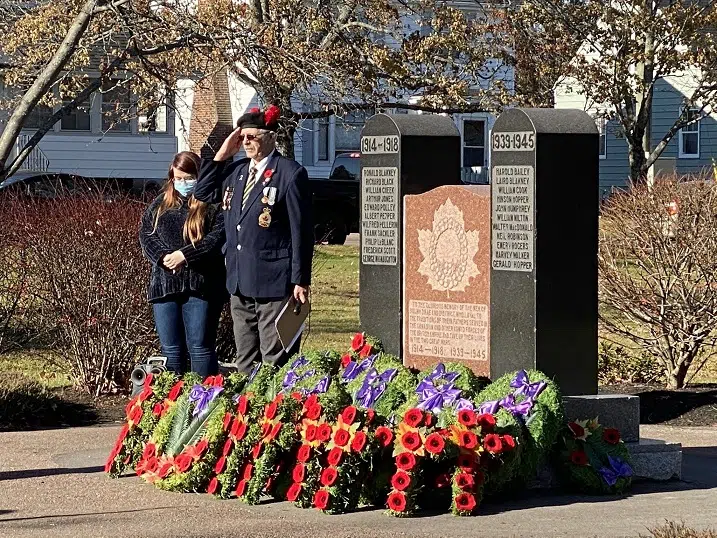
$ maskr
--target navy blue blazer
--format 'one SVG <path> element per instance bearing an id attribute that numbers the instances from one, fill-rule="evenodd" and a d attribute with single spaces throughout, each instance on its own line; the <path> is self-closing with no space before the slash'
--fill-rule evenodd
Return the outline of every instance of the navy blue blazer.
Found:
<path id="1" fill-rule="evenodd" d="M 229 293 L 253 298 L 272 299 L 284 299 L 291 293 L 294 285 L 310 286 L 314 238 L 311 214 L 312 201 L 307 170 L 298 163 L 275 152 L 270 158 L 263 176 L 258 178 L 242 212 L 242 196 L 249 172 L 250 159 L 219 162 L 203 158 L 194 195 L 196 199 L 210 203 L 219 203 L 224 206 L 226 274 L 226 285 Z"/>

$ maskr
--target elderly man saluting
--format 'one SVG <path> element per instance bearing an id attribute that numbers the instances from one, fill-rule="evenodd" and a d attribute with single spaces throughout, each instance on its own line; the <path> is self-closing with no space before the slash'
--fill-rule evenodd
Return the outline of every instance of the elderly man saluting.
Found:
<path id="1" fill-rule="evenodd" d="M 276 134 L 280 112 L 276 106 L 271 106 L 264 111 L 254 108 L 239 118 L 236 129 L 225 141 L 213 160 L 203 159 L 194 195 L 199 201 L 221 203 L 225 214 L 226 242 L 225 249 L 227 289 L 231 295 L 231 309 L 237 352 L 237 366 L 240 372 L 248 372 L 260 361 L 281 367 L 298 349 L 299 340 L 288 352 L 284 350 L 275 328 L 274 321 L 290 297 L 301 303 L 308 301 L 314 238 L 311 217 L 311 193 L 306 169 L 296 162 L 280 155 L 276 149 Z M 248 158 L 232 162 L 232 157 L 240 151 L 242 143 Z"/>

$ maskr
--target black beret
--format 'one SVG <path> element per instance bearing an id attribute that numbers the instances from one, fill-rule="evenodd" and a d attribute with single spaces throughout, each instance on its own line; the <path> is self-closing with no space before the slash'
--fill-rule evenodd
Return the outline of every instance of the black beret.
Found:
<path id="1" fill-rule="evenodd" d="M 264 112 L 257 108 L 253 108 L 241 116 L 237 121 L 237 127 L 244 128 L 252 128 L 263 129 L 271 131 L 277 131 L 279 124 L 278 120 L 280 115 L 280 111 L 275 105 L 271 105 Z"/>

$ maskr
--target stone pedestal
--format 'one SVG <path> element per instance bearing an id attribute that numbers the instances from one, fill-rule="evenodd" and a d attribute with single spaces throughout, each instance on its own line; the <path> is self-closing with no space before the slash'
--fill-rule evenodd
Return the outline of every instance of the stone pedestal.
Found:
<path id="1" fill-rule="evenodd" d="M 682 448 L 680 443 L 668 443 L 662 440 L 642 439 L 638 442 L 626 443 L 631 455 L 634 475 L 634 480 L 651 480 L 664 481 L 674 479 L 681 479 L 682 473 Z"/>
<path id="2" fill-rule="evenodd" d="M 596 418 L 604 426 L 619 429 L 624 442 L 639 442 L 640 409 L 639 396 L 610 394 L 608 395 L 587 395 L 567 396 L 563 397 L 566 421 L 572 421 Z"/>

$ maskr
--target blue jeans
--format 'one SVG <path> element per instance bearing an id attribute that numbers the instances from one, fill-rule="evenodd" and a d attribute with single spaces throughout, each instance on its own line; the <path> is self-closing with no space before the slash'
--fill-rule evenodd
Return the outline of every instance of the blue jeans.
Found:
<path id="1" fill-rule="evenodd" d="M 223 304 L 218 300 L 208 301 L 197 297 L 183 294 L 158 301 L 153 303 L 155 322 L 161 345 L 162 353 L 167 359 L 167 369 L 180 374 L 184 374 L 187 352 L 191 361 L 191 370 L 203 377 L 216 374 L 218 369 L 218 361 L 216 353 L 216 338 L 219 319 Z"/>

